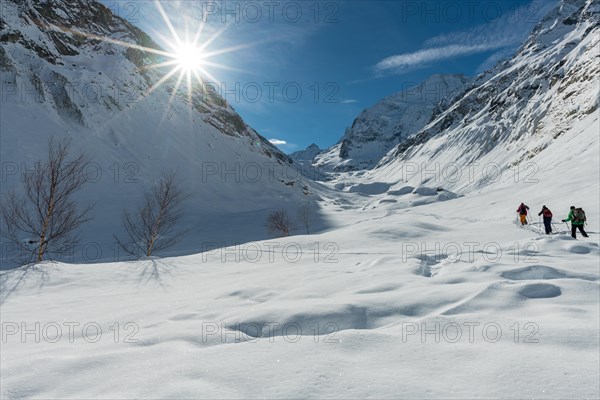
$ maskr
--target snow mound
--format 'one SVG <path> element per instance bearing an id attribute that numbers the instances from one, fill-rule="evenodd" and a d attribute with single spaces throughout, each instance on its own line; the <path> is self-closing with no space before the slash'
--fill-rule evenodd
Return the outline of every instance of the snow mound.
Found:
<path id="1" fill-rule="evenodd" d="M 416 194 L 422 196 L 434 196 L 438 194 L 437 190 L 432 188 L 421 186 L 423 187 L 418 187 L 414 189 L 413 194 Z"/>
<path id="2" fill-rule="evenodd" d="M 326 335 L 335 332 L 351 329 L 366 329 L 368 325 L 367 311 L 365 307 L 343 304 L 314 304 L 303 310 L 296 310 L 290 313 L 290 308 L 271 309 L 233 316 L 228 325 L 253 338 L 261 337 L 265 338 L 277 336 L 285 336 L 285 337 L 306 335 L 312 333 L 318 335 Z"/>
<path id="3" fill-rule="evenodd" d="M 540 279 L 544 280 L 557 279 L 569 279 L 567 278 L 590 280 L 595 280 L 596 278 L 592 276 L 570 273 L 547 266 L 543 265 L 532 265 L 522 268 L 506 271 L 500 274 L 501 277 L 512 280 L 536 280 Z"/>
<path id="4" fill-rule="evenodd" d="M 411 193 L 415 190 L 415 188 L 411 186 L 405 186 L 401 188 L 394 190 L 389 190 L 387 193 L 388 195 L 393 196 L 399 196 Z"/>
<path id="5" fill-rule="evenodd" d="M 386 183 L 380 182 L 374 182 L 372 183 L 360 183 L 349 187 L 348 191 L 352 193 L 359 193 L 369 195 L 375 195 L 384 193 L 388 191 L 391 185 Z"/>

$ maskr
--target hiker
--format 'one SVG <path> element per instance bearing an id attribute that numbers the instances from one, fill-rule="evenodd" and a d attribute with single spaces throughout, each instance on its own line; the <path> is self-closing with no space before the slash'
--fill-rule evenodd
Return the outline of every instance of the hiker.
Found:
<path id="1" fill-rule="evenodd" d="M 584 237 L 589 237 L 584 229 L 584 225 L 587 219 L 586 218 L 585 213 L 583 209 L 579 207 L 571 206 L 567 219 L 563 219 L 562 222 L 567 222 L 571 221 L 571 227 L 572 237 L 576 239 L 576 230 L 578 229 Z"/>
<path id="2" fill-rule="evenodd" d="M 553 215 L 550 209 L 548 209 L 544 204 L 541 210 L 538 214 L 538 216 L 543 216 L 543 221 L 545 229 L 546 234 L 548 234 L 552 233 L 552 223 L 551 225 Z"/>
<path id="3" fill-rule="evenodd" d="M 523 203 L 521 203 L 517 210 L 518 214 L 519 213 L 521 225 L 525 225 L 528 223 L 527 220 L 527 216 L 529 208 L 528 206 Z"/>

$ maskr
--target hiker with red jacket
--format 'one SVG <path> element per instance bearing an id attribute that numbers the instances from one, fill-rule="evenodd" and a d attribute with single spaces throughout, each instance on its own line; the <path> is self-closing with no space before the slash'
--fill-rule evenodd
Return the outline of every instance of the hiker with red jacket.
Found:
<path id="1" fill-rule="evenodd" d="M 584 229 L 584 225 L 587 221 L 585 213 L 583 209 L 579 207 L 571 206 L 567 219 L 563 219 L 562 222 L 566 222 L 571 221 L 571 225 L 572 237 L 576 239 L 576 230 L 578 229 L 584 237 L 588 237 L 588 236 Z"/>
<path id="2" fill-rule="evenodd" d="M 521 225 L 527 225 L 527 216 L 529 208 L 528 206 L 523 203 L 521 203 L 517 210 L 517 211 L 519 214 Z"/>
<path id="3" fill-rule="evenodd" d="M 548 234 L 552 233 L 552 223 L 551 225 L 553 215 L 550 209 L 548 209 L 544 204 L 541 210 L 538 214 L 538 216 L 543 216 L 543 221 L 545 229 L 546 234 Z"/>

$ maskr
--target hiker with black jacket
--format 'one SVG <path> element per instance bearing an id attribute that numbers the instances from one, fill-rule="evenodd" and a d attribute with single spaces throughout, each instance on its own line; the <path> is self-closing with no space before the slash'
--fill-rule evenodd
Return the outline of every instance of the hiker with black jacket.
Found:
<path id="1" fill-rule="evenodd" d="M 552 232 L 552 219 L 553 215 L 550 209 L 548 209 L 544 204 L 541 210 L 538 214 L 538 216 L 543 216 L 543 221 L 545 229 L 546 234 L 551 234 Z"/>
<path id="2" fill-rule="evenodd" d="M 578 229 L 584 237 L 589 237 L 584 229 L 584 225 L 587 219 L 586 218 L 585 213 L 583 209 L 579 207 L 571 206 L 567 219 L 563 219 L 562 222 L 567 222 L 571 221 L 571 227 L 572 237 L 576 239 L 576 230 Z"/>

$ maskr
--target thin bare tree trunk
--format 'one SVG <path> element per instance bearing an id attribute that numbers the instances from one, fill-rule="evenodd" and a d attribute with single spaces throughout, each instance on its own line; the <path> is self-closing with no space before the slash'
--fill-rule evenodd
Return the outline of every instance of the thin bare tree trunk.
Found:
<path id="1" fill-rule="evenodd" d="M 46 246 L 46 239 L 48 228 L 49 222 L 53 215 L 54 210 L 54 206 L 56 186 L 56 180 L 53 175 L 50 187 L 50 196 L 46 213 L 45 217 L 43 221 L 40 236 L 39 243 L 39 247 L 36 261 L 40 263 L 43 259 L 43 256 L 45 252 Z"/>
<path id="2" fill-rule="evenodd" d="M 22 253 L 29 253 L 29 261 L 42 262 L 50 251 L 60 252 L 77 242 L 73 232 L 82 224 L 88 220 L 87 215 L 92 206 L 79 211 L 73 199 L 75 193 L 81 189 L 89 180 L 83 171 L 88 160 L 86 155 L 82 153 L 71 160 L 67 160 L 70 148 L 70 143 L 68 139 L 56 142 L 52 137 L 48 143 L 48 159 L 45 163 L 37 162 L 35 172 L 26 176 L 23 182 L 26 198 L 19 198 L 13 189 L 2 203 L 1 212 L 3 223 L 0 232 L 5 238 L 14 243 Z M 30 246 L 34 243 L 38 244 L 34 250 Z"/>
<path id="3" fill-rule="evenodd" d="M 115 236 L 116 241 L 124 251 L 134 256 L 144 255 L 148 257 L 175 244 L 183 236 L 184 232 L 172 232 L 181 217 L 181 204 L 187 197 L 181 188 L 181 184 L 176 171 L 163 175 L 158 186 L 145 194 L 145 203 L 132 214 L 125 210 L 123 214 L 123 224 L 131 243 L 135 246 L 132 248 Z"/>

